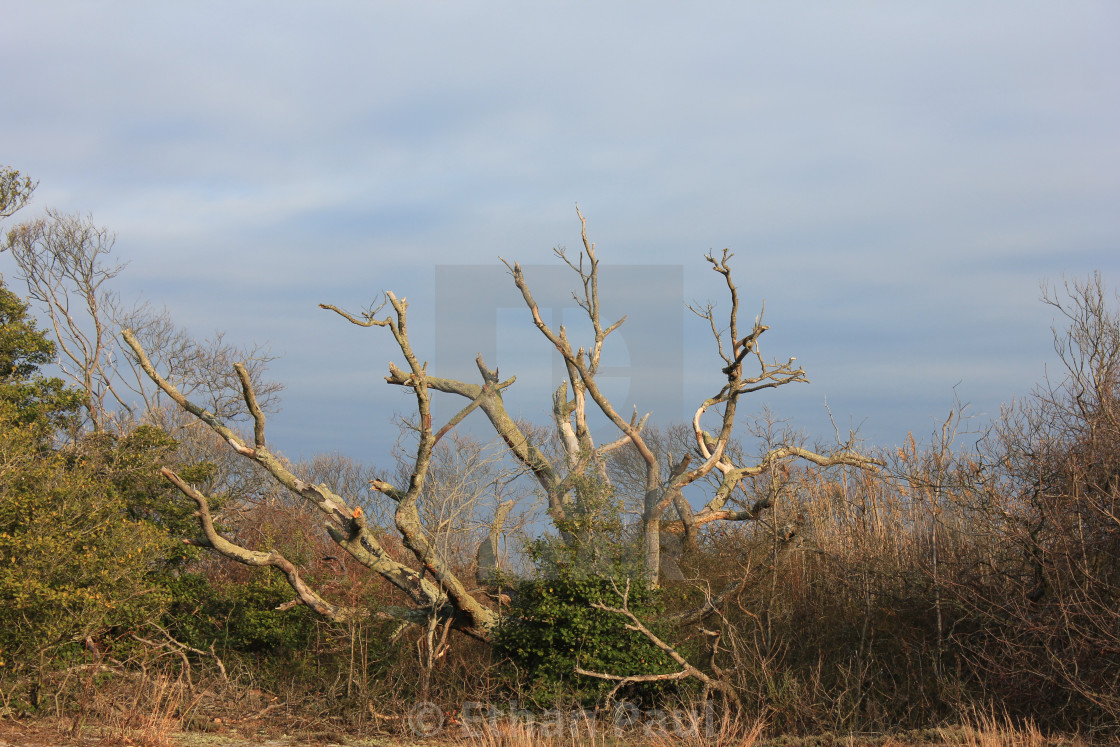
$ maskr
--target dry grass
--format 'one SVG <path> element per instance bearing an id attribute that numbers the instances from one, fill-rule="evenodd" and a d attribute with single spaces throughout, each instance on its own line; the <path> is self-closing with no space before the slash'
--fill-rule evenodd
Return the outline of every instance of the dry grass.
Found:
<path id="1" fill-rule="evenodd" d="M 597 720 L 593 715 L 581 712 L 545 714 L 533 719 L 510 719 L 473 723 L 463 729 L 464 733 L 454 739 L 453 744 L 465 747 L 618 747 L 640 745 L 648 747 L 750 747 L 759 742 L 766 728 L 766 722 L 732 715 L 714 716 L 710 710 L 693 708 L 672 713 L 645 714 L 645 721 L 625 725 L 605 714 Z"/>
<path id="2" fill-rule="evenodd" d="M 59 747 L 63 745 L 134 745 L 144 747 L 254 747 L 266 742 L 275 745 L 343 744 L 358 747 L 522 747 L 732 747 L 1016 747 L 1083 747 L 1091 743 L 1074 737 L 1046 736 L 1033 724 L 1016 724 L 1008 716 L 974 715 L 958 726 L 886 735 L 823 733 L 799 737 L 765 735 L 766 724 L 748 719 L 728 718 L 706 724 L 709 731 L 692 735 L 634 729 L 615 734 L 610 722 L 604 730 L 582 722 L 573 730 L 551 730 L 543 723 L 531 724 L 527 720 L 480 724 L 468 735 L 446 731 L 428 740 L 406 736 L 372 736 L 368 732 L 328 733 L 308 726 L 301 730 L 290 724 L 263 732 L 250 729 L 204 733 L 174 730 L 176 720 L 165 707 L 162 713 L 128 722 L 95 723 L 78 736 L 69 734 L 70 719 L 0 719 L 0 745 L 20 745 L 24 747 Z M 165 701 L 175 690 L 174 680 L 162 686 L 153 680 L 152 702 Z"/>
<path id="3" fill-rule="evenodd" d="M 585 745 L 589 747 L 613 747 L 620 744 L 617 738 L 608 736 L 591 721 L 566 723 L 558 723 L 518 721 L 505 721 L 493 723 L 485 722 L 471 727 L 468 733 L 457 738 L 453 743 L 465 747 L 575 747 Z"/>
<path id="4" fill-rule="evenodd" d="M 182 676 L 173 677 L 163 671 L 152 674 L 145 672 L 127 703 L 109 712 L 102 731 L 109 741 L 141 747 L 170 747 L 174 746 L 173 735 L 182 729 L 183 714 L 194 705 Z"/>
<path id="5" fill-rule="evenodd" d="M 965 720 L 960 727 L 953 729 L 938 729 L 937 733 L 945 744 L 960 745 L 967 747 L 1049 747 L 1055 745 L 1064 745 L 1068 747 L 1078 747 L 1084 744 L 1079 738 L 1055 738 L 1044 735 L 1033 721 L 1017 723 L 1008 715 L 997 716 L 993 713 L 979 713 Z"/>
<path id="6" fill-rule="evenodd" d="M 58 734 L 77 740 L 95 733 L 107 744 L 136 745 L 140 747 L 173 747 L 173 736 L 183 730 L 188 714 L 196 707 L 202 695 L 192 690 L 184 674 L 167 667 L 145 667 L 136 672 L 91 666 L 83 677 L 81 685 L 67 697 L 61 688 L 55 698 L 56 710 L 55 717 Z M 70 715 L 64 715 L 63 702 L 71 698 L 75 707 Z"/>

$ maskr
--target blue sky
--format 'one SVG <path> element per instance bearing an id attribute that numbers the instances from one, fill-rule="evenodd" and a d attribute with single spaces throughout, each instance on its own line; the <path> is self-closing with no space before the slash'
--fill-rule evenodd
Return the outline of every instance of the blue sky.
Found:
<path id="1" fill-rule="evenodd" d="M 762 395 L 751 406 L 768 406 L 813 436 L 830 436 L 826 402 L 842 428 L 856 425 L 871 442 L 885 446 L 936 427 L 958 395 L 978 414 L 991 414 L 1053 370 L 1049 309 L 1039 303 L 1039 282 L 1101 270 L 1115 288 L 1120 269 L 1120 46 L 1120 7 L 1112 2 L 880 2 L 538 3 L 490 2 L 0 2 L 0 161 L 41 180 L 28 219 L 47 206 L 85 213 L 117 232 L 117 253 L 131 262 L 117 289 L 167 306 L 175 320 L 201 336 L 221 328 L 236 340 L 269 342 L 283 357 L 272 369 L 288 385 L 283 410 L 270 421 L 272 443 L 295 456 L 338 450 L 373 463 L 384 461 L 396 434 L 389 420 L 410 403 L 381 379 L 394 352 L 387 334 L 352 327 L 315 306 L 324 301 L 357 310 L 386 288 L 411 299 L 416 347 L 437 361 L 434 296 L 438 266 L 497 263 L 498 256 L 532 265 L 549 265 L 554 245 L 579 245 L 578 202 L 605 264 L 678 267 L 685 301 L 724 300 L 719 280 L 701 257 L 730 246 L 747 319 L 766 301 L 768 357 L 798 356 L 813 384 Z M 546 413 L 551 361 L 507 311 L 499 311 L 501 371 L 520 375 L 509 401 L 528 418 Z M 638 403 L 666 420 L 682 419 L 719 381 L 705 326 L 685 315 L 683 358 L 684 413 L 662 403 Z M 665 297 L 619 282 L 612 295 L 632 301 L 631 314 Z M 0 271 L 12 278 L 10 258 L 0 254 Z"/>

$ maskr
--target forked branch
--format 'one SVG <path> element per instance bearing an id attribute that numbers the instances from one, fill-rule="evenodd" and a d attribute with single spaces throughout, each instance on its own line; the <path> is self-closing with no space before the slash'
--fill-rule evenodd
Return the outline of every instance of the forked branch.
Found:
<path id="1" fill-rule="evenodd" d="M 242 437 L 213 414 L 189 400 L 172 384 L 157 372 L 132 332 L 124 329 L 122 336 L 135 355 L 140 366 L 156 385 L 184 410 L 194 415 L 222 437 L 235 452 L 254 461 L 271 474 L 274 479 L 298 497 L 316 506 L 328 518 L 327 531 L 334 541 L 362 564 L 374 571 L 405 593 L 417 604 L 427 608 L 440 608 L 447 603 L 447 594 L 440 586 L 411 568 L 395 560 L 385 550 L 375 536 L 343 498 L 322 485 L 314 485 L 299 478 L 290 471 L 283 460 L 276 458 L 264 445 L 263 416 L 256 421 L 255 446 L 249 446 Z"/>
<path id="2" fill-rule="evenodd" d="M 674 681 L 692 677 L 704 683 L 707 687 L 718 691 L 737 706 L 740 702 L 738 694 L 728 682 L 714 678 L 692 665 L 673 647 L 649 630 L 629 609 L 628 602 L 630 583 L 628 579 L 625 590 L 621 591 L 615 586 L 615 591 L 621 596 L 622 607 L 611 607 L 598 602 L 592 603 L 591 607 L 607 612 L 625 617 L 629 622 L 625 624 L 626 629 L 637 632 L 669 656 L 681 669 L 677 672 L 658 674 L 630 675 L 621 675 L 589 671 L 577 665 L 574 671 L 578 674 L 618 683 L 607 696 L 610 700 L 619 689 L 627 684 L 639 682 Z"/>

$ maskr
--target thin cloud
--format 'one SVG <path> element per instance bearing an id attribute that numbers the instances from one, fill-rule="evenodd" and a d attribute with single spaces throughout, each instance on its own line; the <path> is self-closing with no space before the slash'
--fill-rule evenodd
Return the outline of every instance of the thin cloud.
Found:
<path id="1" fill-rule="evenodd" d="M 167 303 L 179 321 L 202 334 L 220 326 L 236 336 L 269 340 L 287 355 L 277 369 L 290 383 L 275 439 L 298 450 L 353 448 L 354 435 L 380 444 L 382 419 L 404 403 L 377 378 L 392 347 L 368 334 L 356 338 L 314 307 L 321 300 L 357 308 L 388 287 L 410 297 L 417 344 L 432 346 L 435 266 L 495 262 L 498 255 L 530 264 L 550 262 L 550 247 L 580 242 L 572 203 L 580 202 L 605 263 L 683 265 L 685 298 L 722 300 L 722 287 L 701 256 L 731 246 L 746 317 L 768 300 L 767 350 L 805 360 L 815 384 L 771 399 L 819 429 L 825 395 L 841 420 L 867 421 L 868 435 L 886 442 L 942 408 L 957 380 L 990 411 L 1038 378 L 1050 319 L 1037 302 L 1039 279 L 1099 268 L 1118 277 L 1120 160 L 1115 3 L 994 3 L 775 5 L 720 2 L 685 9 L 677 3 L 526 5 L 522 3 L 193 3 L 189 5 L 56 2 L 10 5 L 0 32 L 0 62 L 7 71 L 0 128 L 4 160 L 42 182 L 35 206 L 80 211 L 117 230 L 121 256 L 133 259 L 121 289 Z M 318 406 L 354 380 L 347 366 L 375 368 L 356 408 Z M 686 354 L 709 366 L 707 331 L 685 317 Z M 706 373 L 688 371 L 686 405 L 706 386 Z M 333 428 L 305 426 L 329 413 L 343 419 Z"/>

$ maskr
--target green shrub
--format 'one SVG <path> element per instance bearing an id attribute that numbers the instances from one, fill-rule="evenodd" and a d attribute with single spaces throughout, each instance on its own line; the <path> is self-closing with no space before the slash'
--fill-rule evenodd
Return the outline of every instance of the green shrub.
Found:
<path id="1" fill-rule="evenodd" d="M 285 656 L 290 653 L 307 650 L 315 637 L 315 618 L 303 605 L 284 611 L 275 611 L 276 607 L 292 598 L 291 586 L 268 569 L 253 569 L 246 580 L 221 585 L 213 584 L 200 573 L 185 573 L 169 582 L 169 589 L 173 600 L 167 611 L 166 623 L 178 640 L 204 650 L 214 644 L 218 650 L 231 653 Z"/>
<path id="2" fill-rule="evenodd" d="M 104 651 L 116 641 L 134 642 L 129 635 L 159 617 L 167 596 L 152 576 L 175 544 L 160 527 L 129 514 L 129 500 L 143 490 L 134 484 L 140 474 L 155 472 L 154 461 L 169 440 L 161 434 L 144 432 L 133 444 L 108 434 L 75 434 L 73 428 L 81 397 L 57 380 L 41 377 L 38 368 L 52 358 L 54 347 L 26 316 L 27 306 L 0 284 L 0 664 L 2 673 L 60 665 L 83 652 L 88 640 Z"/>
<path id="3" fill-rule="evenodd" d="M 536 577 L 511 583 L 513 601 L 495 634 L 495 648 L 514 662 L 531 698 L 539 705 L 550 705 L 559 700 L 579 700 L 587 704 L 609 693 L 616 683 L 574 673 L 577 665 L 589 671 L 615 675 L 655 674 L 677 671 L 679 667 L 642 634 L 627 629 L 625 616 L 593 607 L 597 604 L 620 609 L 628 587 L 628 609 L 664 640 L 668 637 L 658 621 L 664 610 L 660 591 L 643 581 L 639 547 L 623 523 L 620 504 L 598 480 L 590 476 L 574 485 L 577 499 L 566 521 L 556 522 L 564 538 L 543 538 L 531 543 L 527 551 L 536 568 Z M 621 694 L 625 697 L 647 699 L 668 688 L 665 684 L 628 685 Z"/>
<path id="4" fill-rule="evenodd" d="M 522 581 L 515 586 L 514 602 L 498 629 L 495 639 L 496 648 L 516 664 L 532 698 L 542 705 L 569 698 L 589 703 L 608 693 L 616 683 L 575 674 L 576 665 L 590 671 L 620 675 L 654 674 L 677 671 L 679 667 L 662 651 L 641 634 L 626 628 L 627 620 L 624 616 L 592 607 L 597 603 L 616 608 L 621 606 L 626 581 L 587 576 L 560 571 L 555 577 Z M 630 579 L 629 609 L 655 633 L 661 633 L 656 621 L 662 610 L 658 592 L 639 579 Z M 625 697 L 644 699 L 664 690 L 665 685 L 629 685 L 624 692 Z"/>

